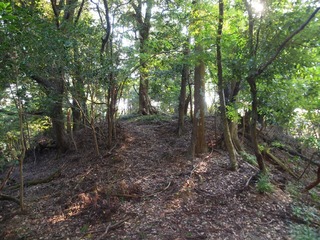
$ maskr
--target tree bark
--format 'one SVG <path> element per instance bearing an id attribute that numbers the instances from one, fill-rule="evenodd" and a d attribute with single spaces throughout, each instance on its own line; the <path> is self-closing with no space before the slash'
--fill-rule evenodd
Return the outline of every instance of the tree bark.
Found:
<path id="1" fill-rule="evenodd" d="M 135 19 L 138 25 L 140 49 L 139 48 L 140 54 L 140 72 L 139 95 L 139 113 L 144 115 L 155 114 L 156 110 L 151 106 L 151 102 L 148 94 L 149 86 L 147 68 L 147 64 L 145 60 L 145 56 L 147 52 L 146 42 L 148 41 L 151 26 L 150 22 L 151 18 L 151 10 L 153 6 L 153 0 L 148 0 L 144 3 L 146 3 L 146 8 L 144 17 L 142 11 L 142 6 L 143 4 L 141 0 L 138 0 L 137 6 L 132 0 L 131 4 L 135 11 Z"/>
<path id="2" fill-rule="evenodd" d="M 194 113 L 193 124 L 192 139 L 191 148 L 192 146 L 191 153 L 192 157 L 198 154 L 206 153 L 208 149 L 207 148 L 205 133 L 205 82 L 204 78 L 205 74 L 205 65 L 204 60 L 200 59 L 197 66 L 195 67 L 194 80 Z M 196 51 L 200 54 L 203 52 L 202 48 L 199 44 L 196 48 Z"/>
<path id="3" fill-rule="evenodd" d="M 238 123 L 234 121 L 230 121 L 229 124 L 230 133 L 232 141 L 236 151 L 239 153 L 239 152 L 243 151 L 243 148 L 241 143 L 239 139 L 238 132 Z"/>
<path id="4" fill-rule="evenodd" d="M 85 94 L 84 85 L 85 80 L 83 76 L 82 75 L 82 67 L 80 61 L 80 53 L 77 45 L 74 48 L 74 59 L 75 69 L 73 77 L 73 85 L 71 90 L 72 98 L 72 107 L 71 105 L 72 113 L 72 124 L 73 122 L 72 128 L 73 132 L 77 131 L 82 128 L 86 122 L 85 120 L 88 116 L 87 115 L 87 106 L 86 104 L 87 98 Z"/>
<path id="5" fill-rule="evenodd" d="M 229 126 L 228 118 L 227 118 L 225 98 L 224 91 L 222 63 L 221 48 L 221 41 L 223 24 L 224 10 L 224 5 L 223 0 L 219 0 L 219 19 L 217 39 L 216 38 L 217 46 L 217 50 L 216 48 L 217 53 L 218 85 L 218 89 L 220 104 L 221 116 L 223 125 L 224 141 L 226 145 L 229 154 L 230 162 L 230 169 L 235 171 L 238 167 L 236 152 L 232 141 Z"/>
<path id="6" fill-rule="evenodd" d="M 248 79 L 248 82 L 250 86 L 251 98 L 252 98 L 251 111 L 250 128 L 251 140 L 253 149 L 259 166 L 260 171 L 265 174 L 266 173 L 266 169 L 263 157 L 259 148 L 257 136 L 257 130 L 258 108 L 257 89 L 256 83 L 255 79 Z"/>
<path id="7" fill-rule="evenodd" d="M 58 147 L 60 151 L 64 152 L 70 147 L 66 139 L 65 132 L 64 121 L 63 106 L 64 92 L 65 94 L 64 80 L 62 76 L 58 78 L 54 78 L 48 79 L 37 76 L 32 75 L 31 78 L 36 81 L 39 85 L 43 86 L 47 95 L 50 100 L 50 106 L 48 106 L 49 112 L 49 116 L 51 119 L 54 138 Z"/>
<path id="8" fill-rule="evenodd" d="M 52 109 L 49 115 L 52 121 L 52 126 L 54 134 L 54 138 L 55 138 L 58 149 L 62 152 L 64 152 L 69 149 L 69 144 L 66 139 L 65 129 L 64 122 L 63 106 L 64 92 L 64 86 L 62 85 L 55 93 L 51 92 L 50 95 L 53 99 L 52 104 Z"/>
<path id="9" fill-rule="evenodd" d="M 188 65 L 186 64 L 188 63 L 184 63 L 182 67 L 181 78 L 181 83 L 179 101 L 179 107 L 178 112 L 179 110 L 178 127 L 178 135 L 181 136 L 184 130 L 185 111 L 186 101 L 186 88 L 188 81 L 190 70 Z M 187 45 L 187 43 L 184 48 L 184 55 L 186 58 L 189 54 L 189 49 Z"/>

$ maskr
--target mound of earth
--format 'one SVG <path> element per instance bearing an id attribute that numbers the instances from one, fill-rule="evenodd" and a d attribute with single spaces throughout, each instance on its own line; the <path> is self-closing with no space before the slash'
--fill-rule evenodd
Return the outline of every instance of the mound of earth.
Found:
<path id="1" fill-rule="evenodd" d="M 99 140 L 102 156 L 95 155 L 91 131 L 85 130 L 75 136 L 78 150 L 61 155 L 51 151 L 37 157 L 36 161 L 31 157 L 25 162 L 25 182 L 35 179 L 46 179 L 49 175 L 54 177 L 49 181 L 25 187 L 26 212 L 22 213 L 16 203 L 4 201 L 0 202 L 0 239 L 155 239 L 159 240 L 208 239 L 290 239 L 290 224 L 304 222 L 292 214 L 292 197 L 281 187 L 277 187 L 277 178 L 291 178 L 275 168 L 271 170 L 276 190 L 268 195 L 258 193 L 252 180 L 259 169 L 240 159 L 239 170 L 235 172 L 228 170 L 228 154 L 222 150 L 213 150 L 207 154 L 192 160 L 188 156 L 188 149 L 190 142 L 190 130 L 181 137 L 176 137 L 176 120 L 154 121 L 128 119 L 120 122 L 119 133 L 119 141 L 112 150 L 106 150 L 103 138 L 105 131 L 103 125 L 99 128 L 101 135 Z M 214 118 L 207 118 L 208 138 L 215 138 Z M 9 188 L 5 193 L 17 196 L 17 189 Z M 18 173 L 16 169 L 12 177 L 18 181 Z"/>

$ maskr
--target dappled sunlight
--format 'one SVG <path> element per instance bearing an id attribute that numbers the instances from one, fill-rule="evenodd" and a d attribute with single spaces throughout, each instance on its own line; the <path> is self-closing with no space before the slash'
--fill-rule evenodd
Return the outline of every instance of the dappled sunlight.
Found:
<path id="1" fill-rule="evenodd" d="M 208 163 L 207 159 L 203 159 L 197 164 L 196 165 L 194 169 L 194 172 L 197 173 L 204 173 L 208 171 Z"/>
<path id="2" fill-rule="evenodd" d="M 93 198 L 87 193 L 82 193 L 78 195 L 79 201 L 77 201 L 71 204 L 67 209 L 66 213 L 62 212 L 60 213 L 62 214 L 55 215 L 47 220 L 49 221 L 47 222 L 54 224 L 64 221 L 65 221 L 69 218 L 78 215 L 86 208 L 91 204 L 93 203 Z"/>
<path id="3" fill-rule="evenodd" d="M 55 215 L 52 217 L 48 219 L 48 222 L 52 224 L 54 224 L 68 220 L 67 219 L 67 218 L 65 214 L 62 213 L 58 215 Z"/>

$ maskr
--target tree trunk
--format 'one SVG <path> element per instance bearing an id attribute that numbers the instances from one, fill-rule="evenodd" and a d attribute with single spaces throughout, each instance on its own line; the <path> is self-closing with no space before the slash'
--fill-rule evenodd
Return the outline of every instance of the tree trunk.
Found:
<path id="1" fill-rule="evenodd" d="M 73 96 L 71 110 L 72 108 L 72 124 L 73 122 L 72 128 L 73 132 L 77 131 L 82 128 L 86 122 L 85 120 L 88 116 L 87 115 L 87 103 L 86 105 L 87 98 L 85 95 L 84 88 L 83 90 L 84 84 L 84 80 L 76 74 L 76 78 L 73 83 L 73 87 L 72 96 Z"/>
<path id="2" fill-rule="evenodd" d="M 195 68 L 194 79 L 194 116 L 193 123 L 192 140 L 191 147 L 192 147 L 191 151 L 192 157 L 198 154 L 206 153 L 208 149 L 207 148 L 205 133 L 205 98 L 204 100 L 205 94 L 205 82 L 204 78 L 205 74 L 205 66 L 204 61 L 200 59 L 198 64 Z M 202 46 L 196 46 L 196 51 L 201 54 L 202 51 Z"/>
<path id="3" fill-rule="evenodd" d="M 50 114 L 51 119 L 52 121 L 52 125 L 53 131 L 57 146 L 58 147 L 60 151 L 64 152 L 69 148 L 69 144 L 66 140 L 65 131 L 64 121 L 63 106 L 63 100 L 64 88 L 62 87 L 62 89 L 58 90 L 60 91 L 54 94 L 57 94 L 51 98 L 53 98 L 52 107 Z"/>
<path id="4" fill-rule="evenodd" d="M 70 147 L 65 137 L 64 117 L 63 110 L 63 101 L 65 92 L 64 81 L 63 77 L 57 78 L 52 78 L 48 79 L 37 76 L 31 75 L 31 78 L 46 89 L 45 91 L 47 95 L 50 100 L 50 106 L 48 106 L 49 112 L 49 116 L 51 119 L 54 138 L 58 147 L 60 151 L 65 152 Z M 63 74 L 60 72 L 55 69 L 56 74 Z"/>
<path id="5" fill-rule="evenodd" d="M 112 72 L 109 76 L 109 80 L 108 97 L 107 121 L 108 123 L 108 132 L 107 147 L 110 149 L 112 147 L 112 143 L 113 141 L 116 137 L 115 116 L 116 112 L 117 92 L 118 92 L 117 89 L 115 82 L 114 75 Z"/>
<path id="6" fill-rule="evenodd" d="M 238 123 L 233 121 L 230 121 L 229 124 L 230 133 L 232 141 L 236 151 L 239 153 L 239 152 L 243 151 L 243 148 L 238 136 Z"/>
<path id="7" fill-rule="evenodd" d="M 189 67 L 186 63 L 184 63 L 182 68 L 181 79 L 181 83 L 179 101 L 179 108 L 178 131 L 178 135 L 181 136 L 183 132 L 184 128 L 185 111 L 186 101 L 186 88 L 190 72 Z M 184 55 L 185 57 L 188 56 L 189 52 L 188 46 L 185 46 Z"/>
<path id="8" fill-rule="evenodd" d="M 223 24 L 224 6 L 223 0 L 219 0 L 219 16 L 218 33 L 216 41 L 217 43 L 217 65 L 218 73 L 217 71 L 218 79 L 218 90 L 220 103 L 221 117 L 223 126 L 224 140 L 225 143 L 229 154 L 230 162 L 230 169 L 235 171 L 238 167 L 238 165 L 236 153 L 231 137 L 227 115 L 226 110 L 225 94 L 224 93 L 222 65 L 221 46 L 221 41 Z"/>
<path id="9" fill-rule="evenodd" d="M 255 79 L 247 79 L 248 82 L 250 86 L 250 90 L 252 99 L 251 111 L 250 128 L 251 140 L 255 155 L 259 166 L 260 172 L 261 172 L 265 174 L 266 173 L 266 169 L 264 161 L 263 156 L 259 148 L 257 137 L 257 129 L 258 109 L 257 90 L 256 83 Z"/>
<path id="10" fill-rule="evenodd" d="M 151 12 L 153 4 L 153 0 L 148 0 L 145 2 L 146 6 L 145 14 L 143 16 L 143 4 L 142 0 L 138 0 L 136 5 L 134 1 L 131 2 L 132 7 L 134 8 L 135 12 L 134 16 L 138 26 L 139 35 L 140 43 L 140 72 L 139 95 L 139 113 L 145 115 L 151 114 L 155 114 L 156 110 L 152 107 L 148 92 L 149 88 L 147 68 L 146 60 L 146 56 L 147 50 L 146 43 L 149 38 L 149 34 L 151 26 L 150 24 L 151 16 Z"/>
<path id="11" fill-rule="evenodd" d="M 145 64 L 142 64 L 142 69 L 140 70 L 140 74 L 139 93 L 139 113 L 145 115 L 153 114 L 154 113 L 152 109 L 151 104 L 149 97 L 148 91 L 149 89 L 149 85 L 147 77 L 147 74 L 143 72 L 146 71 Z"/>

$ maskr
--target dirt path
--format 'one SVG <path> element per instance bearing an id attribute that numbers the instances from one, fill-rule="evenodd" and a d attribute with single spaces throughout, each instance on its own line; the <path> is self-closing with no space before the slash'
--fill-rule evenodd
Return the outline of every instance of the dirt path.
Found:
<path id="1" fill-rule="evenodd" d="M 28 187 L 26 191 L 26 201 L 28 205 L 28 212 L 24 215 L 18 214 L 17 206 L 10 203 L 1 203 L 0 238 L 5 239 L 100 239 L 151 239 L 163 240 L 196 239 L 289 239 L 290 197 L 278 188 L 275 193 L 268 195 L 257 194 L 254 188 L 245 186 L 249 178 L 255 174 L 255 169 L 245 162 L 241 162 L 239 171 L 233 172 L 227 170 L 228 160 L 226 153 L 213 152 L 192 161 L 186 158 L 187 148 L 189 144 L 190 132 L 179 138 L 175 134 L 175 121 L 158 122 L 126 121 L 121 123 L 123 140 L 111 154 L 107 152 L 102 159 L 94 157 L 91 147 L 81 153 L 69 154 L 54 162 L 53 155 L 32 166 L 26 164 L 26 175 L 31 178 L 38 171 L 45 175 L 59 167 L 63 170 L 61 177 L 49 183 Z"/>

